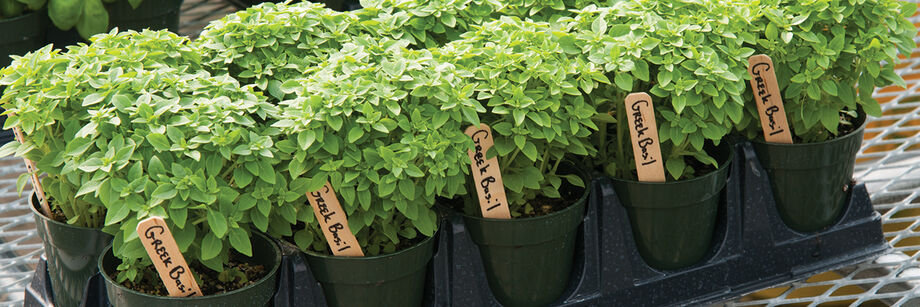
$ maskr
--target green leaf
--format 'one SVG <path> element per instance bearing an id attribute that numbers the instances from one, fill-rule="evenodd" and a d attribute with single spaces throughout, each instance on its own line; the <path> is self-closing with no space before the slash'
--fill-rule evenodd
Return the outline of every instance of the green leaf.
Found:
<path id="1" fill-rule="evenodd" d="M 685 162 L 682 156 L 674 156 L 669 158 L 666 162 L 666 167 L 669 173 L 673 179 L 678 180 L 682 176 L 686 166 Z"/>
<path id="2" fill-rule="evenodd" d="M 820 121 L 825 128 L 832 133 L 836 135 L 840 118 L 838 111 L 832 108 L 820 108 Z"/>
<path id="3" fill-rule="evenodd" d="M 171 183 L 161 183 L 153 192 L 151 196 L 155 198 L 164 199 L 170 199 L 176 196 L 178 192 L 175 185 Z"/>
<path id="4" fill-rule="evenodd" d="M 823 80 L 821 84 L 822 89 L 829 94 L 833 96 L 837 96 L 838 92 L 836 84 L 830 80 Z"/>
<path id="5" fill-rule="evenodd" d="M 108 29 L 109 17 L 108 13 L 100 0 L 82 0 L 83 4 L 83 13 L 76 25 L 78 32 L 82 37 L 87 39 L 93 35 L 104 32 Z M 49 0 L 52 2 L 62 1 L 64 0 Z"/>
<path id="6" fill-rule="evenodd" d="M 625 91 L 632 91 L 633 84 L 633 80 L 632 75 L 626 72 L 621 72 L 616 74 L 614 81 L 619 88 Z"/>
<path id="7" fill-rule="evenodd" d="M 160 151 L 169 151 L 170 147 L 169 141 L 165 135 L 161 133 L 151 133 L 146 136 L 147 141 L 153 146 L 155 150 Z"/>
<path id="8" fill-rule="evenodd" d="M 234 228 L 230 230 L 229 239 L 231 246 L 242 254 L 251 257 L 252 255 L 252 248 L 249 236 L 246 231 L 240 228 Z"/>
<path id="9" fill-rule="evenodd" d="M 408 179 L 404 179 L 399 181 L 399 189 L 401 194 L 406 197 L 410 201 L 415 199 L 415 185 L 414 181 Z"/>
<path id="10" fill-rule="evenodd" d="M 62 30 L 69 30 L 79 22 L 84 10 L 83 7 L 85 1 L 79 0 L 49 0 L 48 5 L 48 14 L 51 20 L 56 27 Z"/>
<path id="11" fill-rule="evenodd" d="M 576 175 L 571 174 L 569 175 L 564 175 L 563 177 L 570 183 L 575 186 L 580 187 L 585 187 L 585 184 L 581 177 Z"/>
<path id="12" fill-rule="evenodd" d="M 225 216 L 221 212 L 214 210 L 208 210 L 207 214 L 207 218 L 208 224 L 213 233 L 218 238 L 222 238 L 227 233 L 228 229 L 227 220 Z"/>
<path id="13" fill-rule="evenodd" d="M 347 141 L 350 143 L 354 143 L 364 135 L 364 130 L 359 126 L 355 126 L 350 129 L 347 136 Z"/>
<path id="14" fill-rule="evenodd" d="M 222 250 L 223 246 L 222 241 L 212 233 L 207 233 L 204 237 L 201 248 L 201 259 L 206 260 L 214 258 L 218 256 Z"/>
<path id="15" fill-rule="evenodd" d="M 88 138 L 75 138 L 68 141 L 65 150 L 65 154 L 72 156 L 82 155 L 93 144 L 93 140 Z"/>
<path id="16" fill-rule="evenodd" d="M 125 219 L 131 211 L 129 207 L 122 201 L 116 201 L 109 205 L 106 212 L 105 217 L 105 226 L 113 225 L 118 223 Z"/>
<path id="17" fill-rule="evenodd" d="M 88 95 L 83 99 L 82 106 L 88 106 L 96 104 L 102 101 L 105 97 L 104 95 L 97 93 L 93 93 L 89 95 Z"/>
<path id="18" fill-rule="evenodd" d="M 194 241 L 197 234 L 196 227 L 177 227 L 173 229 L 170 229 L 177 244 L 181 252 L 185 253 Z"/>

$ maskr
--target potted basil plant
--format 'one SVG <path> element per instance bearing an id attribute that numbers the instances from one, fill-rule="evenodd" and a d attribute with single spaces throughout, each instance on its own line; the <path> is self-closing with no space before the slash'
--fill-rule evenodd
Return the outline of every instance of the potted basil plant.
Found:
<path id="1" fill-rule="evenodd" d="M 461 194 L 465 175 L 463 165 L 468 165 L 466 149 L 471 142 L 463 133 L 461 123 L 466 120 L 475 121 L 479 104 L 470 98 L 473 86 L 465 86 L 452 65 L 436 61 L 428 51 L 406 51 L 407 41 L 363 36 L 343 45 L 341 52 L 333 55 L 311 75 L 282 83 L 281 90 L 295 98 L 282 101 L 279 120 L 273 125 L 288 136 L 277 142 L 287 161 L 278 165 L 277 171 L 289 177 L 292 196 L 285 205 L 298 209 L 296 231 L 289 239 L 303 251 L 313 273 L 322 285 L 330 306 L 419 306 L 422 301 L 427 265 L 433 254 L 439 219 L 433 208 L 436 196 Z M 354 235 L 364 257 L 335 256 L 320 227 L 320 223 L 305 195 L 322 189 L 326 182 L 330 184 L 347 217 L 348 230 Z"/>
<path id="2" fill-rule="evenodd" d="M 63 52 L 47 46 L 14 60 L 13 64 L 1 71 L 0 85 L 7 87 L 0 101 L 9 116 L 4 128 L 19 128 L 25 135 L 24 143 L 10 142 L 0 149 L 2 156 L 14 154 L 34 161 L 46 199 L 52 212 L 50 216 L 38 210 L 38 198 L 30 197 L 39 235 L 44 244 L 55 302 L 60 305 L 75 306 L 82 300 L 86 279 L 97 272 L 95 261 L 112 237 L 99 229 L 104 226 L 107 213 L 104 203 L 112 198 L 99 187 L 108 187 L 111 183 L 95 173 L 100 169 L 113 172 L 124 168 L 136 144 L 123 138 L 113 139 L 108 136 L 93 136 L 100 125 L 114 125 L 120 122 L 121 118 L 109 118 L 107 122 L 96 116 L 102 108 L 98 102 L 112 85 L 109 80 L 130 79 L 132 75 L 124 73 L 136 67 L 149 68 L 177 63 L 167 53 L 138 57 L 153 45 L 178 53 L 192 53 L 192 50 L 175 42 L 178 38 L 161 38 L 157 35 L 136 41 L 149 43 L 129 43 L 125 38 L 109 34 L 97 37 L 94 43 Z M 22 174 L 17 183 L 20 192 L 27 181 L 30 174 Z M 129 63 L 119 59 L 132 59 L 138 61 Z M 107 84 L 102 91 L 97 86 L 102 83 Z"/>
<path id="3" fill-rule="evenodd" d="M 738 129 L 746 132 L 770 180 L 780 217 L 791 229 L 802 232 L 816 232 L 833 225 L 844 210 L 853 172 L 856 154 L 860 147 L 867 116 L 881 116 L 880 104 L 871 96 L 876 87 L 894 84 L 904 87 L 905 83 L 893 70 L 899 61 L 898 54 L 909 54 L 915 45 L 913 39 L 918 30 L 906 18 L 914 14 L 917 5 L 891 0 L 831 3 L 821 4 L 790 1 L 767 1 L 748 30 L 757 37 L 754 49 L 772 58 L 787 117 L 793 136 L 793 144 L 765 143 L 759 128 L 754 100 L 749 98 L 747 115 L 755 119 L 747 125 L 740 125 Z"/>
<path id="4" fill-rule="evenodd" d="M 93 93 L 77 105 L 93 107 L 86 117 L 90 120 L 76 140 L 94 145 L 93 150 L 82 153 L 80 169 L 97 182 L 91 190 L 105 208 L 104 231 L 114 236 L 113 244 L 97 262 L 105 282 L 109 300 L 115 306 L 141 306 L 187 304 L 265 306 L 273 296 L 281 252 L 272 240 L 256 231 L 253 220 L 260 208 L 243 196 L 243 184 L 234 180 L 235 172 L 266 169 L 271 175 L 273 129 L 265 123 L 269 113 L 277 111 L 263 96 L 226 75 L 213 76 L 202 69 L 194 49 L 188 46 L 188 39 L 165 31 L 155 31 L 110 33 L 92 38 L 104 53 L 122 48 L 123 55 L 108 58 L 105 66 L 92 62 L 88 62 L 90 83 L 104 86 L 85 90 Z M 190 273 L 198 280 L 203 296 L 189 297 L 167 297 L 164 285 L 143 246 L 136 229 L 139 222 L 151 216 L 162 217 L 173 235 L 179 250 L 188 261 Z M 136 67 L 134 60 L 150 61 L 148 66 Z M 261 176 L 254 180 L 275 181 Z"/>
<path id="5" fill-rule="evenodd" d="M 589 80 L 583 83 L 576 82 L 576 77 L 593 69 L 574 49 L 567 48 L 565 42 L 575 38 L 564 32 L 553 33 L 549 24 L 521 20 L 515 17 L 503 17 L 498 20 L 484 24 L 463 35 L 463 39 L 449 43 L 438 51 L 444 59 L 472 72 L 470 79 L 474 86 L 474 98 L 486 105 L 480 120 L 492 128 L 494 146 L 483 155 L 485 159 L 497 158 L 507 198 L 511 219 L 483 218 L 474 184 L 468 176 L 469 186 L 462 210 L 465 223 L 474 241 L 479 247 L 491 290 L 500 303 L 507 305 L 546 305 L 556 300 L 567 286 L 575 250 L 575 240 L 584 215 L 588 180 L 584 172 L 568 159 L 573 156 L 587 156 L 596 152 L 588 139 L 597 128 L 592 120 L 593 108 L 579 90 L 590 92 L 597 83 Z"/>
<path id="6" fill-rule="evenodd" d="M 597 78 L 612 81 L 589 95 L 597 111 L 596 119 L 601 127 L 594 139 L 598 147 L 597 167 L 611 177 L 620 202 L 625 208 L 630 220 L 637 248 L 647 264 L 659 270 L 679 269 L 700 262 L 710 249 L 722 192 L 725 186 L 733 149 L 721 139 L 743 118 L 744 69 L 737 64 L 754 50 L 742 47 L 743 38 L 730 39 L 726 33 L 733 29 L 706 24 L 731 11 L 730 7 L 705 9 L 702 5 L 678 4 L 648 10 L 640 3 L 627 3 L 609 8 L 586 7 L 576 17 L 568 20 L 579 38 L 576 42 L 591 62 L 603 68 L 604 75 Z M 662 154 L 661 161 L 649 158 L 638 162 L 662 166 L 665 171 L 664 182 L 646 182 L 637 180 L 634 145 L 629 132 L 629 123 L 647 124 L 633 105 L 626 105 L 625 98 L 632 92 L 648 92 L 651 96 Z M 655 140 L 648 138 L 637 141 L 646 146 Z M 730 57 L 720 53 L 722 49 L 730 50 Z M 684 56 L 698 54 L 694 59 Z M 711 31 L 698 31 L 705 27 Z M 713 37 L 721 38 L 718 44 Z"/>

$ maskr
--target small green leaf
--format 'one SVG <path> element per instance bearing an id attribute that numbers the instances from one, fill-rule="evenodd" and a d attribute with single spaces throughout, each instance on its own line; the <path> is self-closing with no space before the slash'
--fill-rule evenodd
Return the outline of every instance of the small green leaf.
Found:
<path id="1" fill-rule="evenodd" d="M 240 228 L 234 228 L 230 230 L 229 239 L 231 246 L 242 254 L 251 257 L 252 255 L 252 248 L 249 236 L 246 231 Z"/>
<path id="2" fill-rule="evenodd" d="M 214 258 L 218 256 L 222 250 L 223 246 L 222 241 L 212 233 L 207 233 L 204 237 L 201 248 L 201 259 L 206 260 Z"/>
<path id="3" fill-rule="evenodd" d="M 214 210 L 208 210 L 207 214 L 207 218 L 208 224 L 213 233 L 218 238 L 222 238 L 227 233 L 228 229 L 227 220 L 225 216 L 221 212 Z"/>

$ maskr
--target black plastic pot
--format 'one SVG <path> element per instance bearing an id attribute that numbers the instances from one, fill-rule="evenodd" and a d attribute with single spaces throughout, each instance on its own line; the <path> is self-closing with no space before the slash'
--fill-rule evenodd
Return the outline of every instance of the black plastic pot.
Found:
<path id="1" fill-rule="evenodd" d="M 328 306 L 346 306 L 350 307 L 369 306 L 420 306 L 422 302 L 428 265 L 434 252 L 435 240 L 430 237 L 412 247 L 390 254 L 366 257 L 349 257 L 333 256 L 314 253 L 303 253 L 316 280 L 321 283 Z"/>
<path id="2" fill-rule="evenodd" d="M 178 32 L 180 11 L 183 0 L 143 0 L 136 10 L 131 7 L 127 0 L 118 0 L 109 4 L 104 4 L 109 16 L 109 29 L 118 27 L 119 31 L 130 30 L 139 31 L 145 29 L 158 30 L 167 29 L 173 32 Z M 48 26 L 47 41 L 54 44 L 56 49 L 86 41 L 79 34 L 75 28 L 65 31 L 59 29 L 46 18 Z"/>
<path id="3" fill-rule="evenodd" d="M 192 306 L 269 306 L 277 285 L 277 277 L 281 263 L 281 251 L 275 242 L 261 234 L 255 233 L 251 238 L 253 257 L 243 260 L 249 263 L 265 266 L 270 269 L 267 275 L 255 283 L 237 290 L 219 294 L 194 297 L 178 297 L 156 296 L 138 292 L 124 287 L 112 280 L 110 276 L 115 274 L 116 268 L 120 262 L 112 253 L 111 247 L 107 248 L 98 263 L 104 281 L 109 302 L 113 307 L 126 306 L 175 306 L 179 305 Z"/>
<path id="4" fill-rule="evenodd" d="M 717 170 L 696 178 L 672 182 L 642 182 L 612 178 L 614 188 L 622 205 L 626 208 L 638 250 L 643 258 L 651 267 L 662 270 L 672 270 L 692 265 L 700 261 L 710 248 L 719 204 L 729 171 L 733 153 L 730 145 L 724 143 L 712 151 L 721 165 Z"/>
<path id="5" fill-rule="evenodd" d="M 30 203 L 36 223 L 38 235 L 43 241 L 48 270 L 55 301 L 58 306 L 78 306 L 83 298 L 84 289 L 89 278 L 97 273 L 96 261 L 102 253 L 104 248 L 111 242 L 112 237 L 98 229 L 75 226 L 53 220 L 39 212 L 37 197 L 33 194 L 30 198 Z"/>
<path id="6" fill-rule="evenodd" d="M 514 219 L 491 219 L 474 216 L 464 215 L 463 219 L 472 240 L 478 247 L 490 289 L 496 300 L 506 306 L 539 306 L 551 303 L 558 299 L 569 283 L 578 230 L 584 216 L 586 201 L 589 189 L 586 188 L 581 196 L 570 206 L 562 210 L 543 216 Z M 590 182 L 583 174 L 579 174 L 586 182 Z"/>
<path id="7" fill-rule="evenodd" d="M 40 48 L 43 44 L 43 38 L 45 31 L 42 15 L 44 11 L 38 12 L 31 12 L 18 17 L 0 20 L 0 67 L 4 67 L 10 64 L 11 60 L 10 55 L 22 55 L 30 51 Z"/>
<path id="8" fill-rule="evenodd" d="M 866 115 L 861 111 L 857 121 L 859 128 L 848 134 L 828 141 L 816 143 L 786 144 L 767 143 L 757 140 L 752 142 L 755 151 L 770 180 L 779 213 L 786 225 L 799 232 L 815 232 L 831 226 L 839 217 L 845 206 L 849 186 L 852 180 L 856 154 L 860 147 L 862 141 Z"/>

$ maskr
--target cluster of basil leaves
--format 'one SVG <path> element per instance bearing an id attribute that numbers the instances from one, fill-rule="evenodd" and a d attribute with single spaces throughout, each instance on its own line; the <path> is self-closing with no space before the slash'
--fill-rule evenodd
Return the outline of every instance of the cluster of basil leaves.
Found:
<path id="1" fill-rule="evenodd" d="M 252 231 L 268 231 L 268 220 L 295 213 L 291 208 L 271 209 L 272 203 L 240 194 L 254 190 L 250 195 L 273 194 L 279 176 L 273 169 L 275 147 L 271 136 L 279 132 L 263 122 L 278 109 L 250 86 L 243 86 L 227 75 L 212 75 L 201 68 L 199 52 L 188 45 L 188 39 L 165 31 L 130 32 L 95 35 L 91 43 L 70 47 L 68 51 L 53 50 L 49 46 L 17 59 L 4 70 L 0 84 L 6 86 L 2 100 L 3 107 L 14 114 L 6 123 L 6 127 L 20 127 L 28 137 L 25 143 L 9 142 L 0 151 L 34 159 L 44 177 L 42 183 L 52 205 L 65 213 L 70 224 L 102 229 L 114 235 L 113 252 L 121 261 L 118 280 L 137 280 L 151 263 L 136 233 L 137 222 L 151 216 L 164 216 L 180 248 L 190 262 L 198 262 L 217 271 L 223 271 L 231 248 L 245 255 L 252 255 L 250 236 Z"/>
<path id="2" fill-rule="evenodd" d="M 858 104 L 871 115 L 879 112 L 870 95 L 874 87 L 903 82 L 892 70 L 898 51 L 908 50 L 916 30 L 905 19 L 913 10 L 895 0 L 752 2 L 619 1 L 599 7 L 578 1 L 461 1 L 448 2 L 379 0 L 356 12 L 336 12 L 314 4 L 263 4 L 214 21 L 195 43 L 164 32 L 105 34 L 63 53 L 46 48 L 21 58 L 3 72 L 3 107 L 15 113 L 5 126 L 23 128 L 30 141 L 0 148 L 0 152 L 36 159 L 51 198 L 73 224 L 98 227 L 116 235 L 115 252 L 124 261 L 119 278 L 135 280 L 148 261 L 133 229 L 138 221 L 150 215 L 166 216 L 183 252 L 190 258 L 220 272 L 231 250 L 250 255 L 249 233 L 257 230 L 294 241 L 301 249 L 328 253 L 324 238 L 305 196 L 329 181 L 336 190 L 362 248 L 369 255 L 391 252 L 420 236 L 431 236 L 437 228 L 436 197 L 468 197 L 470 138 L 462 133 L 465 126 L 488 123 L 496 133 L 493 156 L 498 156 L 514 217 L 534 212 L 531 202 L 538 197 L 558 198 L 563 181 L 579 187 L 585 184 L 578 176 L 558 174 L 563 160 L 581 155 L 616 177 L 629 177 L 633 164 L 622 99 L 631 92 L 646 91 L 653 95 L 667 169 L 672 180 L 697 176 L 687 159 L 718 166 L 703 145 L 717 144 L 734 129 L 751 133 L 758 124 L 747 85 L 746 58 L 758 51 L 773 55 L 788 102 L 795 134 L 808 140 L 825 139 L 837 134 L 828 111 L 851 113 Z"/>

